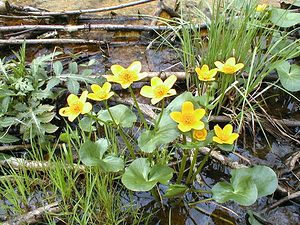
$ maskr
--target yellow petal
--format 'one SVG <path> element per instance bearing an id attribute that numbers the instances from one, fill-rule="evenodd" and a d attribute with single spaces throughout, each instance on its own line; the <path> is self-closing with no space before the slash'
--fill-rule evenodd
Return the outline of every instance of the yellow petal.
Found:
<path id="1" fill-rule="evenodd" d="M 209 70 L 209 69 L 208 65 L 204 64 L 201 69 L 203 73 L 204 72 L 208 72 Z"/>
<path id="2" fill-rule="evenodd" d="M 75 102 L 79 100 L 79 99 L 76 95 L 72 94 L 70 94 L 67 99 L 67 102 L 69 106 L 73 104 Z"/>
<path id="3" fill-rule="evenodd" d="M 215 125 L 214 127 L 214 131 L 216 135 L 216 136 L 221 137 L 223 135 L 223 131 L 219 125 Z"/>
<path id="4" fill-rule="evenodd" d="M 151 77 L 151 86 L 154 87 L 160 85 L 164 84 L 162 83 L 164 82 L 160 79 L 162 78 L 157 77 L 153 77 L 152 79 Z"/>
<path id="5" fill-rule="evenodd" d="M 97 94 L 94 93 L 89 93 L 87 97 L 90 99 L 97 101 L 101 101 L 104 99 L 100 98 L 99 97 Z"/>
<path id="6" fill-rule="evenodd" d="M 243 63 L 239 63 L 235 65 L 235 71 L 237 71 L 243 68 L 244 66 L 244 64 Z"/>
<path id="7" fill-rule="evenodd" d="M 204 109 L 196 109 L 194 115 L 195 113 L 196 120 L 199 120 L 203 118 L 205 114 L 206 113 Z"/>
<path id="8" fill-rule="evenodd" d="M 123 67 L 119 65 L 112 65 L 111 68 L 112 73 L 116 76 L 118 76 L 125 70 L 124 67 Z"/>
<path id="9" fill-rule="evenodd" d="M 84 101 L 85 103 L 87 98 L 88 92 L 89 91 L 83 91 L 79 99 L 80 99 L 80 101 L 84 103 Z"/>
<path id="10" fill-rule="evenodd" d="M 194 112 L 194 106 L 192 102 L 188 101 L 187 101 L 183 103 L 182 106 L 182 113 L 187 112 Z"/>
<path id="11" fill-rule="evenodd" d="M 215 68 L 215 69 L 210 70 L 209 73 L 211 77 L 213 77 L 217 74 L 218 70 L 218 69 Z"/>
<path id="12" fill-rule="evenodd" d="M 191 130 L 192 128 L 189 126 L 184 125 L 186 124 L 180 123 L 179 122 L 178 129 L 183 132 L 187 132 Z"/>
<path id="13" fill-rule="evenodd" d="M 233 144 L 235 140 L 239 137 L 239 134 L 235 133 L 231 134 L 228 140 L 227 139 L 228 144 Z"/>
<path id="14" fill-rule="evenodd" d="M 182 113 L 180 112 L 172 112 L 171 111 L 170 116 L 175 122 L 179 123 L 182 119 Z"/>
<path id="15" fill-rule="evenodd" d="M 197 121 L 192 127 L 193 129 L 200 130 L 204 128 L 205 126 L 205 124 L 201 121 Z"/>
<path id="16" fill-rule="evenodd" d="M 85 114 L 91 111 L 92 109 L 92 104 L 88 102 L 84 103 L 84 104 L 81 114 Z"/>
<path id="17" fill-rule="evenodd" d="M 70 107 L 63 107 L 65 108 L 61 108 L 59 111 L 59 115 L 66 117 L 67 116 L 70 114 Z"/>
<path id="18" fill-rule="evenodd" d="M 100 86 L 96 84 L 92 84 L 91 87 L 92 91 L 95 93 L 96 93 L 101 91 L 101 87 Z"/>
<path id="19" fill-rule="evenodd" d="M 110 92 L 111 88 L 111 84 L 109 82 L 105 82 L 102 87 L 102 90 L 106 93 Z"/>
<path id="20" fill-rule="evenodd" d="M 227 64 L 233 66 L 236 64 L 236 61 L 234 57 L 230 57 L 229 60 L 228 58 L 225 64 Z"/>
<path id="21" fill-rule="evenodd" d="M 145 97 L 149 98 L 153 98 L 154 96 L 153 90 L 152 87 L 148 86 L 143 86 L 141 89 L 140 94 Z"/>
<path id="22" fill-rule="evenodd" d="M 117 79 L 118 81 L 118 77 L 117 76 L 109 75 L 104 75 L 104 76 L 107 80 L 109 82 L 116 82 Z"/>
<path id="23" fill-rule="evenodd" d="M 226 135 L 228 135 L 228 136 L 232 134 L 233 130 L 233 126 L 231 124 L 227 124 L 223 129 L 223 133 Z"/>
<path id="24" fill-rule="evenodd" d="M 164 85 L 168 87 L 170 90 L 172 87 L 175 83 L 177 79 L 178 78 L 174 75 L 169 76 L 164 82 Z"/>
<path id="25" fill-rule="evenodd" d="M 146 76 L 147 78 L 147 73 L 138 73 L 137 75 L 137 79 L 134 80 L 137 81 L 144 79 Z"/>
<path id="26" fill-rule="evenodd" d="M 165 97 L 162 97 L 158 98 L 153 98 L 152 97 L 151 102 L 154 106 L 156 104 L 164 98 Z"/>
<path id="27" fill-rule="evenodd" d="M 75 119 L 79 114 L 80 113 L 76 114 L 71 114 L 68 116 L 68 120 L 71 122 L 73 122 Z"/>
<path id="28" fill-rule="evenodd" d="M 223 68 L 224 64 L 219 61 L 217 61 L 214 63 L 217 68 L 221 70 Z"/>
<path id="29" fill-rule="evenodd" d="M 214 136 L 213 139 L 213 141 L 219 143 L 219 144 L 223 144 L 224 142 L 218 137 Z"/>
<path id="30" fill-rule="evenodd" d="M 119 82 L 121 81 L 115 81 L 120 84 L 122 85 L 120 86 L 124 89 L 126 89 L 134 82 L 125 83 Z"/>
<path id="31" fill-rule="evenodd" d="M 108 99 L 114 95 L 114 92 L 109 92 L 107 98 Z"/>
<path id="32" fill-rule="evenodd" d="M 168 96 L 172 96 L 177 94 L 176 90 L 174 89 L 170 89 L 168 92 Z"/>
<path id="33" fill-rule="evenodd" d="M 137 74 L 140 73 L 142 66 L 140 61 L 134 61 L 127 69 L 132 72 Z"/>
<path id="34" fill-rule="evenodd" d="M 197 68 L 196 66 L 195 71 L 197 74 L 198 76 L 201 72 L 201 70 L 198 66 Z"/>

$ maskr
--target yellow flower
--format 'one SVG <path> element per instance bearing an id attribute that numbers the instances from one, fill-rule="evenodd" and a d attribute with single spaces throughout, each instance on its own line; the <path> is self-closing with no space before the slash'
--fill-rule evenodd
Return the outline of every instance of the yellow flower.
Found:
<path id="1" fill-rule="evenodd" d="M 207 130 L 204 128 L 200 130 L 195 130 L 193 131 L 193 135 L 194 139 L 198 140 L 199 141 L 204 141 L 206 139 L 207 135 Z"/>
<path id="2" fill-rule="evenodd" d="M 66 117 L 68 117 L 69 122 L 73 122 L 75 118 L 81 114 L 83 114 L 87 113 L 91 111 L 92 107 L 91 103 L 87 102 L 86 101 L 88 93 L 88 91 L 84 91 L 79 98 L 75 95 L 74 94 L 70 94 L 67 99 L 67 104 L 68 102 L 69 107 L 65 107 L 60 109 L 59 112 L 60 115 Z"/>
<path id="3" fill-rule="evenodd" d="M 162 100 L 163 98 L 175 95 L 176 94 L 176 90 L 175 89 L 171 89 L 175 82 L 176 82 L 177 78 L 175 75 L 171 75 L 171 76 L 167 78 L 164 82 L 158 77 L 153 77 L 151 80 L 151 86 L 143 86 L 140 92 L 141 95 L 148 98 L 151 98 L 151 103 L 154 104 L 155 104 Z"/>
<path id="4" fill-rule="evenodd" d="M 204 128 L 204 123 L 200 120 L 204 117 L 205 113 L 205 109 L 198 109 L 194 110 L 194 106 L 192 102 L 188 101 L 183 103 L 182 108 L 182 112 L 174 112 L 170 113 L 170 117 L 176 122 L 179 123 L 177 128 L 183 132 L 191 131 L 189 130 L 193 129 L 200 130 Z"/>
<path id="5" fill-rule="evenodd" d="M 135 61 L 127 68 L 125 68 L 119 65 L 112 65 L 111 68 L 113 75 L 107 75 L 105 76 L 107 80 L 107 81 L 112 82 L 119 83 L 122 87 L 124 89 L 128 88 L 133 82 L 140 80 L 146 77 L 146 74 L 144 74 L 140 73 L 142 65 L 141 66 L 141 62 L 137 61 Z"/>
<path id="6" fill-rule="evenodd" d="M 258 12 L 262 12 L 265 11 L 268 6 L 268 4 L 258 4 L 256 8 L 257 13 Z"/>
<path id="7" fill-rule="evenodd" d="M 241 63 L 236 64 L 236 59 L 234 57 L 230 57 L 225 63 L 226 64 L 221 63 L 220 61 L 216 61 L 215 64 L 219 70 L 219 71 L 224 73 L 227 74 L 233 74 L 235 73 L 244 67 L 244 65 L 245 64 Z"/>
<path id="8" fill-rule="evenodd" d="M 198 67 L 195 68 L 195 70 L 198 76 L 199 80 L 204 81 L 214 81 L 215 79 L 215 75 L 217 74 L 218 70 L 219 69 L 211 69 L 210 71 L 208 65 L 204 64 L 201 68 L 201 69 Z"/>
<path id="9" fill-rule="evenodd" d="M 111 97 L 114 93 L 110 91 L 111 89 L 111 84 L 107 82 L 105 82 L 101 88 L 98 84 L 93 84 L 92 83 L 91 88 L 93 92 L 94 93 L 90 93 L 86 96 L 89 98 L 93 100 L 98 101 L 106 100 Z"/>
<path id="10" fill-rule="evenodd" d="M 214 126 L 214 131 L 216 136 L 213 137 L 213 141 L 216 142 L 220 144 L 233 144 L 233 143 L 239 136 L 240 135 L 236 133 L 232 133 L 233 129 L 233 126 L 231 124 L 227 124 L 223 129 L 218 125 Z"/>

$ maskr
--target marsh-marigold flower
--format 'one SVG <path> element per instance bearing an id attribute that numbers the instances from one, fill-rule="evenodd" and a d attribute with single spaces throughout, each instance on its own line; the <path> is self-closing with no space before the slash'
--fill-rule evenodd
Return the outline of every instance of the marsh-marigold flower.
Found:
<path id="1" fill-rule="evenodd" d="M 198 79 L 202 81 L 214 81 L 215 79 L 215 75 L 217 74 L 218 70 L 218 69 L 214 68 L 216 69 L 212 69 L 210 70 L 208 66 L 209 65 L 204 64 L 201 68 L 197 67 L 196 66 L 195 70 L 198 76 Z"/>
<path id="2" fill-rule="evenodd" d="M 256 8 L 257 13 L 258 12 L 262 12 L 266 10 L 268 6 L 267 4 L 258 4 Z"/>
<path id="3" fill-rule="evenodd" d="M 213 137 L 213 141 L 218 143 L 221 144 L 233 144 L 235 140 L 239 137 L 239 134 L 235 133 L 233 133 L 233 127 L 231 124 L 227 124 L 223 129 L 218 125 L 215 125 L 214 127 L 214 131 L 216 136 Z"/>
<path id="4" fill-rule="evenodd" d="M 175 95 L 176 94 L 176 90 L 175 89 L 171 89 L 175 82 L 176 82 L 177 78 L 175 75 L 171 75 L 171 76 L 167 78 L 164 82 L 158 77 L 153 77 L 151 80 L 151 86 L 143 86 L 140 92 L 141 95 L 148 98 L 151 98 L 151 103 L 154 104 L 155 104 L 162 100 L 163 98 Z"/>
<path id="5" fill-rule="evenodd" d="M 180 112 L 174 112 L 170 113 L 170 117 L 176 122 L 178 123 L 178 129 L 184 132 L 190 131 L 192 129 L 200 130 L 204 128 L 204 123 L 200 120 L 204 117 L 205 113 L 205 109 L 198 109 L 194 110 L 194 106 L 192 102 L 188 101 L 182 104 L 182 111 Z"/>
<path id="6" fill-rule="evenodd" d="M 140 73 L 142 65 L 141 66 L 141 62 L 137 61 L 135 61 L 127 68 L 125 68 L 119 65 L 112 65 L 111 68 L 113 75 L 107 75 L 105 76 L 107 80 L 107 81 L 112 82 L 119 83 L 122 87 L 124 89 L 128 88 L 133 82 L 138 81 L 146 77 L 146 74 Z"/>
<path id="7" fill-rule="evenodd" d="M 225 63 L 224 65 L 221 61 L 216 61 L 215 64 L 220 72 L 222 72 L 226 74 L 233 74 L 235 73 L 244 67 L 244 65 L 245 64 L 241 63 L 236 64 L 236 59 L 234 57 L 230 57 Z"/>
<path id="8" fill-rule="evenodd" d="M 79 99 L 78 96 L 77 96 L 73 94 L 70 94 L 67 99 L 67 104 L 68 102 L 69 107 L 65 107 L 60 109 L 59 112 L 60 115 L 66 117 L 68 117 L 69 122 L 73 122 L 75 118 L 81 114 L 85 114 L 91 111 L 92 107 L 91 103 L 87 102 L 86 101 L 88 93 L 88 91 L 84 91 L 81 95 Z"/>
<path id="9" fill-rule="evenodd" d="M 94 93 L 90 93 L 86 96 L 90 99 L 97 101 L 101 101 L 109 99 L 109 98 L 115 93 L 111 92 L 111 84 L 109 82 L 105 82 L 101 88 L 98 84 L 93 84 L 92 83 L 91 88 L 93 92 Z"/>
<path id="10" fill-rule="evenodd" d="M 204 141 L 206 139 L 207 135 L 207 130 L 204 128 L 200 130 L 194 130 L 193 133 L 193 138 L 199 141 Z"/>

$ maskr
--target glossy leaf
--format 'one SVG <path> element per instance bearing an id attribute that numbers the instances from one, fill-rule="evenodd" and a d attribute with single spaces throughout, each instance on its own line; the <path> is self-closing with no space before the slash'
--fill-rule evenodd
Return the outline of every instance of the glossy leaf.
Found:
<path id="1" fill-rule="evenodd" d="M 300 66 L 295 64 L 291 65 L 290 64 L 288 61 L 283 61 L 283 62 L 277 65 L 276 68 L 277 71 L 280 79 L 280 81 L 283 87 L 289 91 L 294 92 L 299 91 L 300 89 Z"/>
<path id="2" fill-rule="evenodd" d="M 289 12 L 288 10 L 281 9 L 277 8 L 273 8 L 271 11 L 271 15 L 270 19 L 272 23 L 280 27 L 290 27 L 300 23 L 300 14 L 298 13 Z"/>
<path id="3" fill-rule="evenodd" d="M 164 196 L 165 197 L 170 198 L 180 196 L 184 194 L 188 189 L 188 187 L 184 185 L 180 184 L 170 184 Z"/>
<path id="4" fill-rule="evenodd" d="M 117 105 L 112 107 L 110 107 L 110 111 L 116 124 L 121 126 L 124 127 L 132 127 L 133 123 L 135 123 L 137 119 L 136 115 L 126 106 L 121 104 Z M 108 111 L 109 110 L 102 110 L 98 112 L 98 118 L 105 122 L 112 122 L 112 119 Z"/>
<path id="5" fill-rule="evenodd" d="M 172 177 L 173 175 L 173 169 L 167 166 L 160 165 L 156 165 L 152 167 L 151 168 L 150 163 L 147 158 L 139 158 L 135 160 L 126 168 L 125 172 L 122 177 L 122 182 L 125 186 L 127 188 L 130 190 L 135 191 L 148 191 L 152 189 L 158 182 L 166 184 Z"/>

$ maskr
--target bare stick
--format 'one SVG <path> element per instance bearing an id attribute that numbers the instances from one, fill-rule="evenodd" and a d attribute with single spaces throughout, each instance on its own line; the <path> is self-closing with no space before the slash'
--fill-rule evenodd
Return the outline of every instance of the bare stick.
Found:
<path id="1" fill-rule="evenodd" d="M 130 2 L 132 3 L 127 3 L 109 7 L 107 7 L 92 9 L 74 10 L 70 11 L 52 12 L 43 11 L 39 12 L 33 12 L 19 11 L 16 13 L 26 15 L 47 16 L 55 16 L 72 15 L 88 13 L 97 13 L 102 12 L 115 10 L 129 7 L 147 3 L 152 2 L 157 0 L 139 0 L 141 1 Z"/>
<path id="2" fill-rule="evenodd" d="M 58 202 L 55 202 L 42 207 L 41 207 L 27 213 L 27 214 L 19 216 L 20 217 L 15 218 L 12 220 L 4 222 L 2 225 L 13 225 L 26 224 L 30 224 L 39 222 L 42 218 L 43 215 L 47 213 L 57 213 L 61 211 L 60 207 Z"/>
<path id="3" fill-rule="evenodd" d="M 295 198 L 300 197 L 300 191 L 298 191 L 294 193 L 286 196 L 270 206 L 270 207 L 267 208 L 267 211 L 272 209 L 278 206 L 287 201 L 291 200 Z"/>
<path id="4" fill-rule="evenodd" d="M 98 44 L 102 45 L 107 44 L 106 42 L 102 41 L 95 40 L 77 39 L 11 39 L 7 40 L 3 39 L 0 39 L 0 44 L 15 45 L 19 45 L 24 43 L 25 41 L 27 45 L 28 44 Z"/>
<path id="5" fill-rule="evenodd" d="M 118 31 L 122 30 L 129 31 L 162 31 L 171 30 L 171 28 L 167 26 L 159 26 L 137 25 L 127 25 L 107 24 L 86 24 L 82 25 L 29 25 L 7 26 L 0 26 L 0 32 L 10 32 L 24 30 L 31 29 L 37 31 L 50 31 L 55 30 L 59 31 L 72 32 L 82 30 L 89 30 L 96 29 L 114 31 Z"/>
<path id="6" fill-rule="evenodd" d="M 21 145 L 14 145 L 4 146 L 0 146 L 0 152 L 3 151 L 10 151 L 24 149 L 31 148 L 31 144 L 25 144 Z"/>
<path id="7" fill-rule="evenodd" d="M 18 158 L 12 157 L 4 160 L 0 160 L 0 165 L 3 166 L 17 170 L 25 168 L 28 169 L 33 170 L 42 171 L 46 169 L 50 169 L 55 167 L 56 166 L 55 163 L 53 163 L 45 161 L 33 161 L 20 158 Z M 77 169 L 80 171 L 85 171 L 85 166 L 81 165 L 74 164 L 72 165 L 68 165 L 69 169 Z"/>

